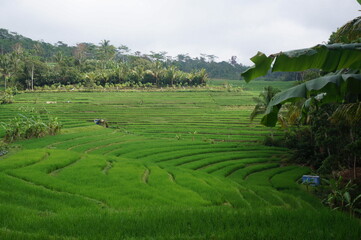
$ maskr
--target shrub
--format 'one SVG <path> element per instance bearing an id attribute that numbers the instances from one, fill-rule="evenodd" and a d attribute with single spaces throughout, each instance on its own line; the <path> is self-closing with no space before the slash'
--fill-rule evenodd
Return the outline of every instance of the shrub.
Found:
<path id="1" fill-rule="evenodd" d="M 9 104 L 14 102 L 14 96 L 16 92 L 16 89 L 8 88 L 4 91 L 4 92 L 1 98 L 0 99 L 0 103 L 3 104 Z"/>
<path id="2" fill-rule="evenodd" d="M 315 154 L 315 144 L 311 129 L 311 128 L 306 126 L 299 128 L 294 129 L 290 129 L 286 132 L 285 137 L 285 146 L 294 150 L 292 158 L 296 163 L 305 164 L 314 167 L 318 168 L 321 164 L 314 154 Z"/>
<path id="3" fill-rule="evenodd" d="M 284 147 L 284 141 L 282 137 L 275 137 L 271 135 L 267 135 L 263 140 L 263 144 L 267 146 L 271 146 Z"/>
<path id="4" fill-rule="evenodd" d="M 355 216 L 355 214 L 361 215 L 361 197 L 360 190 L 357 185 L 350 180 L 346 182 L 341 176 L 337 178 L 332 178 L 328 180 L 323 179 L 324 184 L 323 188 L 318 189 L 320 194 L 323 195 L 323 203 L 328 206 L 332 209 L 339 209 L 343 210 L 348 211 L 350 215 Z"/>
<path id="5" fill-rule="evenodd" d="M 22 139 L 38 138 L 47 135 L 55 135 L 60 131 L 62 126 L 58 119 L 47 115 L 47 120 L 43 120 L 39 115 L 35 116 L 33 115 L 28 117 L 19 113 L 19 117 L 16 117 L 8 123 L 1 123 L 5 131 L 4 141 L 10 143 Z"/>

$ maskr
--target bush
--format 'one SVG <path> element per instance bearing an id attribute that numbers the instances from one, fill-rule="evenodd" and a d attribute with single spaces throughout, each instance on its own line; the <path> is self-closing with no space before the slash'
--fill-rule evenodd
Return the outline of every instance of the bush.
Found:
<path id="1" fill-rule="evenodd" d="M 10 95 L 5 93 L 1 98 L 0 100 L 1 104 L 8 104 L 13 103 L 14 99 L 13 95 Z"/>
<path id="2" fill-rule="evenodd" d="M 360 186 L 354 183 L 351 180 L 347 181 L 340 176 L 339 177 L 327 179 L 325 178 L 321 181 L 324 183 L 315 189 L 317 195 L 323 199 L 323 203 L 328 206 L 332 209 L 336 210 L 337 209 L 348 211 L 351 216 L 361 216 L 361 191 Z"/>
<path id="3" fill-rule="evenodd" d="M 271 135 L 266 135 L 263 141 L 263 143 L 264 145 L 269 146 L 284 147 L 284 139 L 281 137 L 275 137 Z"/>
<path id="4" fill-rule="evenodd" d="M 4 92 L 1 98 L 0 99 L 0 103 L 3 104 L 9 104 L 14 102 L 14 96 L 16 92 L 16 89 L 8 88 L 4 91 Z"/>
<path id="5" fill-rule="evenodd" d="M 339 105 L 327 105 L 325 104 L 309 113 L 309 125 L 291 129 L 290 127 L 285 135 L 285 146 L 294 150 L 293 159 L 296 163 L 306 164 L 318 170 L 319 173 L 325 174 L 329 174 L 334 171 L 339 171 L 345 169 L 354 169 L 360 166 L 361 152 L 361 123 L 356 121 L 352 124 L 347 124 L 347 120 L 332 121 L 333 114 Z M 356 173 L 354 177 L 356 179 Z"/>
<path id="6" fill-rule="evenodd" d="M 28 117 L 19 113 L 19 117 L 13 119 L 8 123 L 2 123 L 3 128 L 4 126 L 5 132 L 4 141 L 8 143 L 14 142 L 14 141 L 22 139 L 38 138 L 47 135 L 54 135 L 60 132 L 62 125 L 57 119 L 52 117 L 48 115 L 47 120 L 43 120 L 40 115 L 36 116 L 33 115 Z"/>
<path id="7" fill-rule="evenodd" d="M 284 142 L 285 146 L 289 148 L 294 150 L 292 158 L 293 161 L 300 164 L 305 164 L 310 166 L 316 168 L 320 167 L 321 163 L 315 155 L 315 143 L 312 134 L 311 128 L 306 126 L 304 127 L 298 128 L 287 131 L 284 137 Z"/>

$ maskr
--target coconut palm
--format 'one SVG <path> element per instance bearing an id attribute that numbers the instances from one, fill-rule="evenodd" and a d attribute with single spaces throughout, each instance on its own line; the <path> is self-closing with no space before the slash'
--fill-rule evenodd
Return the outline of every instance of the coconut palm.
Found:
<path id="1" fill-rule="evenodd" d="M 172 65 L 172 67 L 171 65 L 168 69 L 167 67 L 167 73 L 168 77 L 170 80 L 171 86 L 175 85 L 174 84 L 174 80 L 175 81 L 177 77 L 177 73 L 178 71 L 177 67 Z"/>
<path id="2" fill-rule="evenodd" d="M 55 53 L 53 57 L 55 62 L 60 63 L 64 60 L 64 56 L 62 52 L 58 51 L 60 52 Z"/>
<path id="3" fill-rule="evenodd" d="M 111 45 L 109 40 L 104 40 L 100 42 L 100 46 L 98 48 L 98 54 L 100 59 L 104 61 L 108 61 L 113 60 L 116 54 L 116 48 L 112 45 Z"/>
<path id="4" fill-rule="evenodd" d="M 1 74 L 4 78 L 4 87 L 6 90 L 8 83 L 8 82 L 11 78 L 17 71 L 19 67 L 20 60 L 20 56 L 14 52 L 13 53 L 2 55 L 0 55 L 0 72 Z"/>
<path id="5" fill-rule="evenodd" d="M 203 86 L 206 82 L 208 78 L 208 75 L 206 69 L 203 68 L 197 72 L 196 73 L 195 75 L 197 79 L 197 84 L 202 84 Z"/>
<path id="6" fill-rule="evenodd" d="M 157 61 L 153 63 L 151 71 L 156 81 L 156 85 L 159 86 L 160 84 L 160 80 L 161 76 L 164 72 L 164 69 L 161 62 L 159 61 Z"/>
<path id="7" fill-rule="evenodd" d="M 8 73 L 9 63 L 7 55 L 0 55 L 0 72 L 4 79 L 4 84 L 6 90 L 7 81 L 7 77 Z"/>
<path id="8" fill-rule="evenodd" d="M 128 76 L 128 81 L 129 79 L 132 83 L 132 81 L 136 83 L 141 83 L 143 81 L 145 72 L 143 67 L 141 66 L 138 66 L 134 67 L 131 71 L 130 69 L 130 74 Z"/>
<path id="9" fill-rule="evenodd" d="M 256 103 L 256 105 L 250 116 L 251 121 L 253 121 L 255 117 L 266 112 L 267 107 L 271 100 L 280 90 L 271 86 L 268 86 L 264 88 L 264 90 L 260 93 L 259 97 L 254 97 L 253 99 Z"/>
<path id="10" fill-rule="evenodd" d="M 336 32 L 331 35 L 329 43 L 350 43 L 361 42 L 361 16 L 350 21 L 337 30 Z"/>

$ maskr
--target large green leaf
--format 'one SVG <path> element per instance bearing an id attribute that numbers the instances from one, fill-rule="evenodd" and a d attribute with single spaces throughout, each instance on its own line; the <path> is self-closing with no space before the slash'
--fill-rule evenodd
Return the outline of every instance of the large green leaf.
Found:
<path id="1" fill-rule="evenodd" d="M 271 66 L 271 65 L 273 61 L 273 57 L 268 57 L 264 54 L 260 52 L 258 52 L 255 56 L 251 58 L 251 61 L 255 63 L 255 66 L 250 68 L 243 73 L 242 74 L 242 75 L 247 83 L 248 82 L 251 80 L 261 76 L 266 75 Z"/>
<path id="2" fill-rule="evenodd" d="M 322 103 L 339 102 L 343 100 L 347 94 L 361 94 L 361 74 L 331 74 L 304 83 L 288 89 L 279 93 L 274 96 L 270 102 L 267 107 L 266 114 L 262 119 L 262 124 L 266 125 L 271 127 L 276 125 L 279 111 L 282 105 L 287 102 L 291 102 L 297 100 L 301 98 L 308 99 L 305 103 L 306 105 L 311 103 L 313 98 L 316 96 L 322 96 Z"/>
<path id="3" fill-rule="evenodd" d="M 333 72 L 338 70 L 347 68 L 357 70 L 361 70 L 361 43 L 356 43 L 352 44 L 344 44 L 318 45 L 311 48 L 278 53 L 271 55 L 268 57 L 259 52 L 252 60 L 255 64 L 255 65 L 241 74 L 248 83 L 251 80 L 264 75 L 271 69 L 272 71 L 302 71 L 308 69 L 321 69 L 327 72 Z M 275 60 L 273 67 L 271 68 L 271 63 Z"/>
<path id="4" fill-rule="evenodd" d="M 274 127 L 276 124 L 278 120 L 278 113 L 281 108 L 282 104 L 279 104 L 274 106 L 270 109 L 269 113 L 264 116 L 263 117 L 261 121 L 262 124 L 268 127 Z"/>
<path id="5" fill-rule="evenodd" d="M 297 50 L 286 52 L 282 52 L 278 54 L 272 69 L 272 71 L 300 71 L 313 68 L 320 68 L 322 65 L 322 59 L 324 59 L 327 54 L 324 48 L 320 48 L 319 49 L 317 45 L 317 50 L 312 48 L 306 49 Z"/>

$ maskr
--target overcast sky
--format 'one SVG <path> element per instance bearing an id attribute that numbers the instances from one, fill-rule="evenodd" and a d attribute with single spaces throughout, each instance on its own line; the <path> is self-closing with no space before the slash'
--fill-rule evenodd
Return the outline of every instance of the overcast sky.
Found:
<path id="1" fill-rule="evenodd" d="M 202 53 L 215 55 L 219 57 L 218 61 L 227 60 L 233 55 L 237 56 L 238 61 L 244 64 L 251 65 L 249 58 L 259 51 L 269 54 L 289 50 L 309 47 L 327 41 L 330 34 L 348 21 L 359 15 L 361 7 L 355 0 L 0 0 L 0 28 L 4 28 L 33 39 L 53 43 L 61 41 L 71 45 L 82 42 L 89 42 L 97 44 L 105 39 L 115 46 L 126 45 L 134 52 L 139 50 L 143 53 L 165 51 L 172 56 L 189 53 L 191 57 L 197 57 Z"/>

